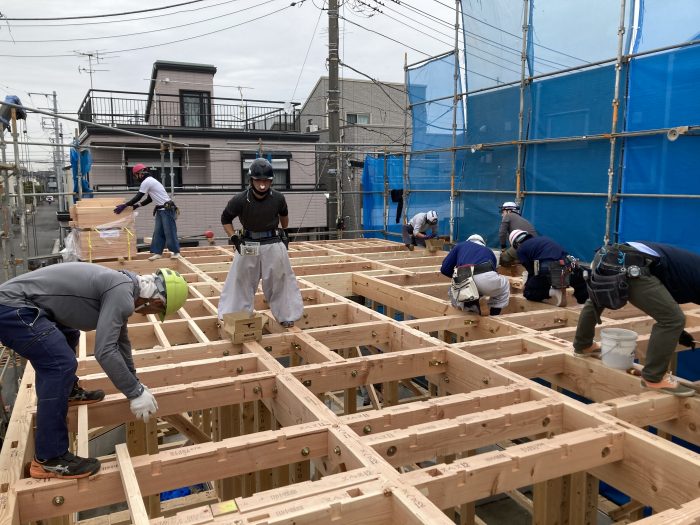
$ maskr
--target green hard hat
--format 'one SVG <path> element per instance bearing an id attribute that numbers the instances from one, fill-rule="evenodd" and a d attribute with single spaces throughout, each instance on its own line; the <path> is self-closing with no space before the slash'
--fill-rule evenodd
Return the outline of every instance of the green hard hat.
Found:
<path id="1" fill-rule="evenodd" d="M 155 272 L 157 279 L 159 292 L 165 296 L 166 307 L 164 312 L 160 314 L 160 320 L 163 321 L 166 316 L 180 309 L 184 304 L 188 296 L 188 285 L 184 278 L 176 271 L 168 268 L 161 268 Z"/>

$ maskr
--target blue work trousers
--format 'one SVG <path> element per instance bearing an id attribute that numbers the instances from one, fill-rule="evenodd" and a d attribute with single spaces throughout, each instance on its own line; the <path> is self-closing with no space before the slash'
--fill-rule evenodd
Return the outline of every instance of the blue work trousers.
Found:
<path id="1" fill-rule="evenodd" d="M 155 225 L 150 250 L 154 254 L 162 254 L 166 244 L 171 253 L 179 253 L 180 249 L 177 232 L 176 219 L 176 211 L 173 209 L 158 209 L 155 214 Z"/>
<path id="2" fill-rule="evenodd" d="M 45 311 L 35 307 L 19 307 L 0 305 L 0 341 L 30 362 L 35 371 L 35 388 L 37 396 L 36 432 L 35 443 L 36 457 L 40 459 L 52 459 L 65 453 L 68 449 L 68 429 L 66 421 L 69 395 L 77 379 L 76 375 L 77 363 L 75 352 L 80 334 L 78 330 L 66 327 L 52 321 L 48 318 Z"/>

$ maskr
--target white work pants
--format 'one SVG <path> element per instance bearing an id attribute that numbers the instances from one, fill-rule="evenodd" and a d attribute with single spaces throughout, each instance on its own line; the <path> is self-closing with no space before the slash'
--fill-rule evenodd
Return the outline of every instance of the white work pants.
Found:
<path id="1" fill-rule="evenodd" d="M 282 242 L 260 245 L 260 255 L 254 256 L 235 253 L 234 259 L 222 290 L 218 307 L 218 316 L 221 320 L 224 314 L 241 311 L 252 312 L 254 307 L 254 297 L 261 278 L 264 295 L 269 305 L 273 315 L 278 322 L 296 321 L 302 317 L 303 311 L 303 303 L 300 291 L 290 263 L 287 251 Z"/>
<path id="2" fill-rule="evenodd" d="M 489 296 L 488 303 L 489 308 L 503 308 L 508 305 L 510 294 L 510 283 L 508 279 L 494 271 L 490 271 L 472 276 L 477 287 L 480 296 Z M 455 301 L 452 295 L 452 288 L 450 287 L 448 292 L 452 305 L 457 308 L 463 309 L 464 305 L 460 302 Z"/>

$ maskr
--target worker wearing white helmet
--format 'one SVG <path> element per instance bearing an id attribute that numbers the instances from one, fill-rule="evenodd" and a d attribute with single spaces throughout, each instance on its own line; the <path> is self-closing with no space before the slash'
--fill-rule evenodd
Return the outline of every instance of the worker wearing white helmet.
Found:
<path id="1" fill-rule="evenodd" d="M 499 229 L 499 239 L 501 251 L 499 263 L 502 266 L 509 266 L 518 263 L 517 256 L 514 249 L 507 247 L 508 237 L 513 230 L 523 230 L 527 232 L 532 236 L 537 236 L 538 232 L 530 222 L 521 217 L 519 205 L 511 201 L 507 201 L 502 204 L 500 208 L 502 218 Z"/>
<path id="2" fill-rule="evenodd" d="M 560 245 L 550 238 L 545 236 L 534 237 L 526 231 L 517 229 L 512 231 L 509 236 L 510 244 L 515 250 L 520 263 L 524 266 L 527 272 L 527 279 L 524 286 L 523 295 L 529 301 L 548 302 L 557 306 L 567 306 L 566 289 L 569 285 L 573 287 L 576 300 L 579 304 L 583 304 L 588 298 L 588 293 L 582 270 L 578 265 L 577 260 L 566 252 Z"/>
<path id="3" fill-rule="evenodd" d="M 438 215 L 437 211 L 432 210 L 425 213 L 417 213 L 408 223 L 403 226 L 402 233 L 402 238 L 404 243 L 409 250 L 413 250 L 415 245 L 425 247 L 425 239 L 433 238 L 437 236 L 438 230 Z"/>
<path id="4" fill-rule="evenodd" d="M 487 247 L 483 237 L 478 234 L 472 234 L 466 241 L 456 244 L 443 261 L 440 272 L 444 275 L 453 279 L 452 284 L 447 292 L 453 306 L 462 310 L 481 314 L 479 298 L 483 296 L 489 296 L 488 303 L 490 309 L 490 315 L 498 315 L 504 307 L 508 305 L 510 294 L 510 282 L 506 277 L 499 275 L 496 271 L 497 262 L 494 252 Z"/>

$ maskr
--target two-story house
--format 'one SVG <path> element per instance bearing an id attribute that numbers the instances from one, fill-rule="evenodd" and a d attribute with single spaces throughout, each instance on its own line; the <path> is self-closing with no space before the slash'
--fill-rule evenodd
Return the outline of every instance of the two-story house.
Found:
<path id="1" fill-rule="evenodd" d="M 220 224 L 220 215 L 230 197 L 247 186 L 247 167 L 259 155 L 269 158 L 275 170 L 274 187 L 286 194 L 290 212 L 290 227 L 293 232 L 312 232 L 325 230 L 327 226 L 327 197 L 318 188 L 315 165 L 315 148 L 320 135 L 300 128 L 298 105 L 288 102 L 219 98 L 214 93 L 216 68 L 212 65 L 159 61 L 153 64 L 148 92 L 90 90 L 81 105 L 78 116 L 89 124 L 81 124 L 80 146 L 91 148 L 93 160 L 90 182 L 97 196 L 118 195 L 129 199 L 138 189 L 138 182 L 132 178 L 131 169 L 137 163 L 145 163 L 153 173 L 157 173 L 179 207 L 178 233 L 182 236 L 198 235 L 210 228 L 219 236 L 224 234 Z M 141 210 L 137 220 L 137 236 L 151 236 L 153 221 L 149 208 Z M 173 142 L 172 147 L 159 139 Z"/>
<path id="2" fill-rule="evenodd" d="M 360 205 L 362 200 L 359 194 L 364 158 L 367 153 L 403 153 L 405 143 L 410 151 L 412 122 L 410 112 L 405 113 L 407 102 L 405 87 L 402 83 L 377 82 L 361 79 L 341 78 L 339 82 L 340 116 L 340 138 L 344 144 L 341 150 L 341 172 L 344 222 L 346 230 L 358 230 L 360 223 L 361 212 Z M 319 132 L 321 144 L 328 142 L 328 101 L 329 77 L 320 77 L 300 111 L 301 128 L 311 132 Z M 317 158 L 319 174 L 328 169 L 326 153 L 320 153 Z M 329 149 L 323 146 L 324 152 Z"/>

